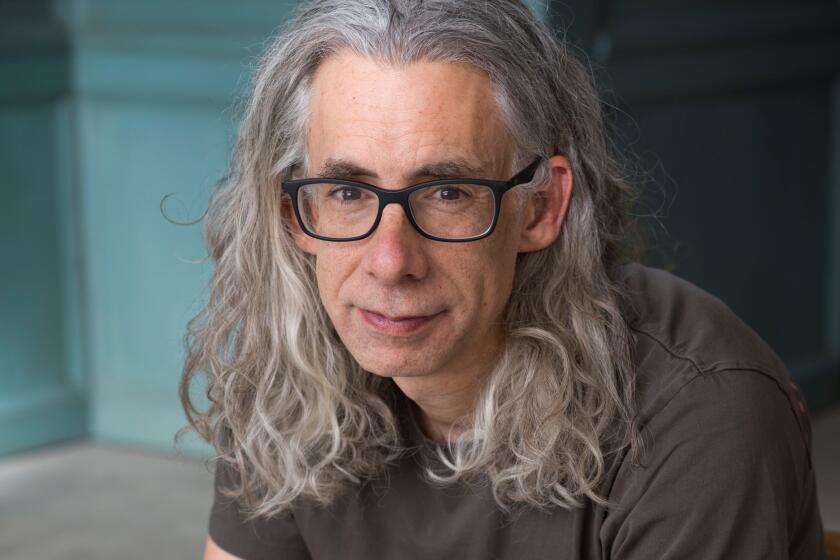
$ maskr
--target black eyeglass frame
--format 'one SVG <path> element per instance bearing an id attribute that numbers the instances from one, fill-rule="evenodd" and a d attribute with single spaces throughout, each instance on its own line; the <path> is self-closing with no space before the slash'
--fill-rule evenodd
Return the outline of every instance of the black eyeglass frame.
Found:
<path id="1" fill-rule="evenodd" d="M 319 240 L 338 242 L 361 240 L 371 235 L 379 225 L 384 208 L 388 205 L 395 203 L 400 205 L 412 226 L 423 236 L 432 240 L 444 242 L 467 242 L 480 240 L 492 234 L 497 225 L 503 195 L 509 190 L 517 186 L 531 181 L 543 158 L 540 156 L 507 181 L 462 178 L 440 179 L 419 183 L 397 190 L 387 190 L 367 183 L 337 178 L 308 178 L 282 181 L 281 188 L 289 194 L 297 221 L 304 233 Z M 412 192 L 423 188 L 451 184 L 472 184 L 485 186 L 491 188 L 494 194 L 495 203 L 493 221 L 486 231 L 476 236 L 456 239 L 437 237 L 426 232 L 419 226 L 414 217 L 409 202 L 409 197 Z M 363 234 L 347 238 L 334 238 L 316 234 L 307 228 L 301 216 L 298 204 L 298 192 L 301 187 L 310 184 L 326 183 L 357 187 L 373 192 L 377 197 L 379 203 L 375 220 L 370 229 Z"/>

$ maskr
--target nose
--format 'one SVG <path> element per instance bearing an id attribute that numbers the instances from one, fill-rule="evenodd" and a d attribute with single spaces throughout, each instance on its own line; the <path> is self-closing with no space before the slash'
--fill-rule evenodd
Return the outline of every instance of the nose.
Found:
<path id="1" fill-rule="evenodd" d="M 428 261 L 424 250 L 427 240 L 414 229 L 402 207 L 397 204 L 389 204 L 384 209 L 378 226 L 368 239 L 363 259 L 363 266 L 367 275 L 386 285 L 395 285 L 408 280 L 421 280 L 428 274 Z"/>

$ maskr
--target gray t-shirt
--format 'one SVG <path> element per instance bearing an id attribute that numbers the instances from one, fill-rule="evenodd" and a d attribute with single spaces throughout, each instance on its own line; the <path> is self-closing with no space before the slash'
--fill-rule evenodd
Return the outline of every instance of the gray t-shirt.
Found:
<path id="1" fill-rule="evenodd" d="M 638 341 L 633 354 L 637 365 L 641 415 L 649 443 L 641 465 L 634 466 L 625 453 L 609 457 L 602 488 L 617 507 L 609 511 L 588 501 L 582 508 L 544 513 L 529 509 L 509 519 L 496 507 L 487 485 L 438 487 L 425 481 L 420 470 L 424 460 L 434 461 L 435 442 L 424 437 L 415 420 L 415 404 L 403 397 L 398 408 L 407 441 L 417 447 L 380 480 L 367 480 L 327 508 L 299 502 L 289 514 L 245 524 L 235 504 L 218 493 L 220 485 L 230 485 L 232 472 L 217 467 L 215 501 L 209 518 L 209 534 L 220 547 L 247 560 L 446 558 L 539 560 L 551 558 L 640 560 L 663 559 L 823 559 L 822 529 L 810 452 L 811 432 L 807 408 L 779 357 L 720 300 L 668 272 L 633 264 L 624 268 L 640 316 L 631 325 Z"/>

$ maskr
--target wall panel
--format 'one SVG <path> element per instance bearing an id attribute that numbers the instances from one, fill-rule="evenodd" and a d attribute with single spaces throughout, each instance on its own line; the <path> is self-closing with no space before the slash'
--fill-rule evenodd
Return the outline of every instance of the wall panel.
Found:
<path id="1" fill-rule="evenodd" d="M 68 173 L 68 162 L 62 141 L 68 131 L 70 109 L 68 104 L 69 74 L 68 52 L 59 28 L 50 21 L 48 13 L 35 4 L 8 15 L 17 17 L 26 24 L 12 32 L 10 19 L 0 21 L 0 157 L 2 203 L 0 207 L 0 255 L 2 259 L 0 278 L 0 454 L 84 435 L 86 422 L 85 385 L 79 365 L 81 356 L 72 345 L 79 330 L 77 268 L 67 244 L 73 237 L 74 223 L 69 213 L 73 182 Z"/>
<path id="2" fill-rule="evenodd" d="M 158 447 L 171 447 L 175 431 L 186 423 L 178 398 L 178 383 L 184 358 L 181 342 L 187 322 L 202 306 L 211 269 L 205 257 L 201 223 L 190 226 L 176 226 L 162 216 L 159 205 L 166 195 L 165 211 L 170 219 L 184 223 L 200 218 L 214 184 L 225 174 L 236 130 L 236 97 L 246 91 L 251 68 L 268 37 L 295 4 L 288 2 L 256 2 L 246 10 L 233 9 L 228 2 L 147 2 L 78 2 L 66 15 L 74 40 L 75 84 L 78 106 L 79 168 L 89 334 L 91 389 L 91 436 L 97 439 Z M 187 452 L 207 452 L 195 437 L 187 440 Z"/>
<path id="3" fill-rule="evenodd" d="M 0 3 L 0 158 L 4 203 L 0 208 L 4 265 L 0 280 L 0 453 L 85 435 L 105 440 L 171 449 L 175 431 L 185 424 L 176 389 L 184 357 L 181 342 L 187 322 L 202 306 L 210 268 L 203 255 L 202 226 L 175 226 L 162 216 L 158 204 L 171 192 L 166 208 L 171 219 L 189 222 L 202 216 L 212 186 L 226 171 L 236 123 L 235 100 L 246 90 L 251 68 L 271 34 L 297 3 L 256 0 L 245 9 L 220 0 L 185 1 L 69 0 L 60 2 L 8 0 Z M 207 452 L 191 439 L 187 451 Z"/>

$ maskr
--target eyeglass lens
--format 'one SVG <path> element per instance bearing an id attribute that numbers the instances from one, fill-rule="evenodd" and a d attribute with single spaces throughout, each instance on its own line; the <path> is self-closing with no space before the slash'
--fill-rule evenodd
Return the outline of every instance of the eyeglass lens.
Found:
<path id="1" fill-rule="evenodd" d="M 456 184 L 433 185 L 412 191 L 409 197 L 409 206 L 414 220 L 423 231 L 432 236 L 448 239 L 465 239 L 483 234 L 491 227 L 495 212 L 495 199 L 493 190 L 485 185 L 464 183 Z M 379 201 L 375 192 L 359 187 L 325 182 L 305 185 L 298 190 L 298 206 L 303 223 L 308 230 L 320 236 L 338 239 L 355 237 L 365 234 L 372 228 L 377 216 Z"/>

